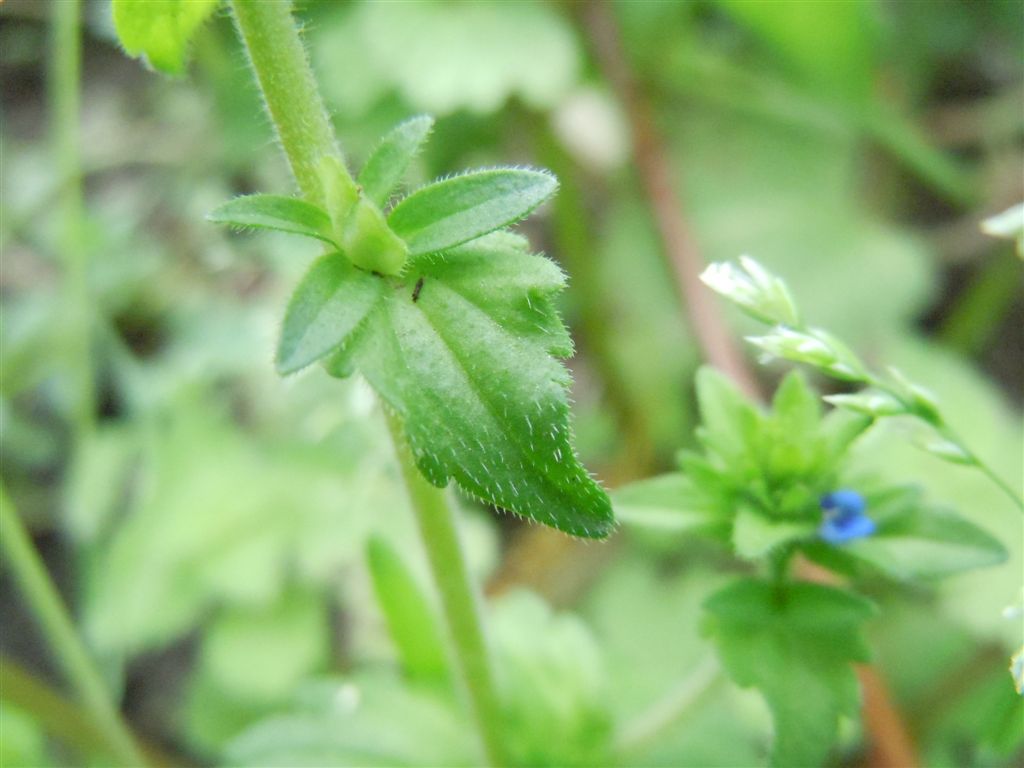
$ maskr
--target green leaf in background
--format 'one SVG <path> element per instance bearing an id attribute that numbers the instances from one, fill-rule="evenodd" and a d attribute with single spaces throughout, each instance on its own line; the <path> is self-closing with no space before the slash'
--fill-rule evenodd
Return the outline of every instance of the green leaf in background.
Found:
<path id="1" fill-rule="evenodd" d="M 386 292 L 352 338 L 330 364 L 361 371 L 389 406 L 400 412 L 418 466 L 430 482 L 442 488 L 452 477 L 464 491 L 488 503 L 578 536 L 600 538 L 609 534 L 613 521 L 609 499 L 579 462 L 571 445 L 567 393 L 569 374 L 554 357 L 571 354 L 572 343 L 554 307 L 553 296 L 564 287 L 564 276 L 553 262 L 526 252 L 524 240 L 508 233 L 495 233 L 487 238 L 417 262 L 407 275 L 403 289 Z"/>
<path id="2" fill-rule="evenodd" d="M 525 590 L 503 595 L 490 612 L 489 628 L 493 636 L 503 703 L 503 722 L 512 765 L 559 768 L 611 765 L 612 718 L 603 656 L 592 633 L 576 616 L 555 613 L 539 598 Z"/>
<path id="3" fill-rule="evenodd" d="M 37 768 L 48 768 L 59 764 L 51 758 L 47 745 L 47 736 L 39 722 L 32 716 L 15 705 L 0 699 L 0 721 L 3 725 L 3 737 L 0 741 L 0 768 L 23 768 L 28 765 Z"/>
<path id="4" fill-rule="evenodd" d="M 449 672 L 443 637 L 437 615 L 410 571 L 392 546 L 380 535 L 372 535 L 367 544 L 367 559 L 376 597 L 386 619 L 391 637 L 397 647 L 403 670 L 413 681 L 438 683 L 447 679 Z"/>
<path id="5" fill-rule="evenodd" d="M 470 172 L 436 182 L 418 190 L 399 202 L 388 216 L 388 224 L 409 246 L 410 255 L 414 256 L 444 250 L 476 238 L 523 218 L 552 195 L 557 187 L 557 180 L 548 172 L 511 168 Z"/>
<path id="6" fill-rule="evenodd" d="M 228 692 L 237 700 L 245 700 L 251 703 L 272 703 L 284 700 L 301 681 L 323 667 L 329 656 L 328 616 L 322 598 L 314 592 L 290 590 L 274 602 L 264 606 L 237 606 L 224 610 L 217 616 L 204 637 L 199 661 L 201 673 L 208 674 L 221 690 Z"/>
<path id="7" fill-rule="evenodd" d="M 273 195 L 258 194 L 236 198 L 218 207 L 207 215 L 208 221 L 238 227 L 250 227 L 275 230 L 311 237 L 338 246 L 333 237 L 330 218 L 325 211 L 312 204 L 297 198 Z"/>
<path id="8" fill-rule="evenodd" d="M 192 36 L 200 25 L 213 14 L 221 0 L 112 0 L 114 25 L 121 43 L 128 54 L 134 57 L 143 56 L 156 69 L 167 74 L 177 75 L 184 71 L 187 48 Z"/>
<path id="9" fill-rule="evenodd" d="M 311 29 L 315 65 L 326 76 L 320 78 L 327 102 L 350 119 L 357 119 L 379 102 L 395 93 L 414 110 L 442 116 L 463 110 L 479 115 L 494 113 L 508 100 L 516 97 L 535 111 L 556 107 L 578 80 L 582 56 L 577 36 L 569 19 L 557 8 L 541 3 L 466 2 L 455 4 L 422 0 L 415 3 L 382 3 L 330 4 L 337 12 L 333 21 Z M 359 76 L 338 76 L 357 71 Z"/>
<path id="10" fill-rule="evenodd" d="M 772 712 L 775 725 L 772 766 L 821 766 L 835 742 L 840 715 L 856 717 L 859 701 L 857 681 L 851 663 L 867 661 L 868 651 L 861 636 L 861 626 L 874 613 L 871 603 L 848 592 L 809 583 L 775 584 L 753 580 L 740 580 L 713 594 L 706 602 L 707 632 L 715 642 L 727 672 L 742 687 L 756 687 L 764 696 Z"/>
<path id="11" fill-rule="evenodd" d="M 294 706 L 284 713 L 272 716 L 251 727 L 229 745 L 222 764 L 249 768 L 291 766 L 361 766 L 387 768 L 398 766 L 473 766 L 477 760 L 477 746 L 465 720 L 452 701 L 434 690 L 410 686 L 392 674 L 377 670 L 337 681 L 318 681 L 300 689 Z"/>
<path id="12" fill-rule="evenodd" d="M 999 564 L 1007 558 L 1006 550 L 1000 542 L 982 529 L 953 512 L 923 505 L 918 491 L 911 489 L 896 489 L 884 497 L 869 499 L 869 513 L 879 527 L 874 535 L 851 543 L 845 550 L 849 555 L 864 560 L 892 577 L 903 580 L 938 578 L 962 571 Z"/>
<path id="13" fill-rule="evenodd" d="M 715 510 L 707 508 L 705 499 L 694 487 L 692 482 L 680 473 L 671 473 L 628 484 L 612 494 L 613 506 L 617 520 L 626 524 L 642 528 L 675 533 L 719 525 L 725 522 Z"/>
<path id="14" fill-rule="evenodd" d="M 735 519 L 733 529 L 733 545 L 737 555 L 748 560 L 757 560 L 764 557 L 780 546 L 796 539 L 806 538 L 814 533 L 814 526 L 807 523 L 782 522 L 769 519 L 749 509 L 741 509 Z"/>
<path id="15" fill-rule="evenodd" d="M 317 360 L 343 344 L 376 305 L 383 296 L 386 288 L 384 281 L 375 276 L 354 267 L 339 253 L 329 253 L 318 259 L 293 293 L 285 317 L 277 353 L 277 368 L 282 375 L 295 372 Z"/>
<path id="16" fill-rule="evenodd" d="M 433 118 L 429 116 L 418 116 L 399 124 L 382 139 L 364 165 L 357 179 L 364 195 L 377 206 L 383 206 L 401 180 L 409 165 L 426 140 L 434 124 Z"/>

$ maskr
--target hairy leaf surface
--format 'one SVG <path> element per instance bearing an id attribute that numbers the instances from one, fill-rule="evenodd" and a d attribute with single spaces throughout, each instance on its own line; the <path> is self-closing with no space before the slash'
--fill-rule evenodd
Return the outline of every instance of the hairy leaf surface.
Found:
<path id="1" fill-rule="evenodd" d="M 433 183 L 416 191 L 401 201 L 391 212 L 388 218 L 389 226 L 408 244 L 411 257 L 453 247 L 508 225 L 526 216 L 553 194 L 557 187 L 557 180 L 548 172 L 511 168 L 471 172 Z"/>
<path id="2" fill-rule="evenodd" d="M 315 205 L 293 197 L 259 194 L 236 198 L 218 207 L 207 215 L 208 221 L 239 227 L 250 227 L 288 232 L 318 239 L 335 245 L 332 234 L 331 221 L 327 213 Z"/>
<path id="3" fill-rule="evenodd" d="M 740 686 L 760 689 L 772 711 L 776 730 L 771 763 L 775 766 L 815 766 L 823 764 L 836 738 L 839 715 L 856 716 L 859 699 L 858 688 L 851 662 L 867 660 L 868 654 L 859 629 L 875 610 L 869 602 L 848 592 L 820 585 L 801 583 L 778 585 L 749 579 L 736 582 L 711 596 L 705 604 L 709 617 L 707 628 L 717 645 L 725 668 Z"/>
<path id="4" fill-rule="evenodd" d="M 358 176 L 358 182 L 365 196 L 379 206 L 383 206 L 392 192 L 401 180 L 403 175 L 414 157 L 426 140 L 434 124 L 433 118 L 426 116 L 418 116 L 400 124 L 384 136 L 369 158 Z"/>
<path id="5" fill-rule="evenodd" d="M 494 505 L 581 537 L 603 537 L 609 533 L 613 523 L 609 499 L 580 464 L 571 446 L 567 394 L 569 373 L 554 357 L 571 354 L 571 341 L 552 304 L 552 296 L 564 286 L 564 275 L 550 260 L 527 253 L 523 239 L 498 232 L 475 243 L 418 261 L 399 287 L 386 291 L 351 342 L 346 344 L 329 366 L 335 370 L 360 369 L 388 405 L 403 417 L 410 446 L 420 469 L 432 484 L 443 487 L 452 477 L 465 492 Z"/>
<path id="6" fill-rule="evenodd" d="M 280 373 L 285 374 L 297 371 L 324 356 L 343 343 L 350 334 L 377 304 L 387 289 L 382 279 L 353 267 L 345 257 L 335 251 L 319 258 L 297 287 L 290 301 L 284 320 L 277 356 L 277 367 Z"/>

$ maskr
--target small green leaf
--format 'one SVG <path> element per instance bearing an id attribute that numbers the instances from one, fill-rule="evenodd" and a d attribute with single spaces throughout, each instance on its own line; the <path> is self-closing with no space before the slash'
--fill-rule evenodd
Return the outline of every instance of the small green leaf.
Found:
<path id="1" fill-rule="evenodd" d="M 701 280 L 713 290 L 733 302 L 754 318 L 771 325 L 797 326 L 801 324 L 798 310 L 785 282 L 765 269 L 760 263 L 748 256 L 740 256 L 740 266 L 724 262 L 710 264 L 700 276 Z"/>
<path id="2" fill-rule="evenodd" d="M 400 124 L 390 131 L 379 143 L 362 169 L 358 177 L 358 182 L 365 196 L 378 206 L 384 206 L 389 196 L 401 180 L 410 163 L 426 140 L 434 124 L 433 118 L 426 115 L 415 117 Z"/>
<path id="3" fill-rule="evenodd" d="M 402 289 L 389 291 L 344 351 L 389 406 L 400 414 L 418 466 L 428 480 L 441 488 L 453 477 L 461 489 L 491 504 L 579 536 L 604 538 L 614 525 L 609 499 L 578 461 L 570 441 L 567 370 L 552 356 L 571 353 L 571 341 L 554 307 L 552 296 L 564 286 L 564 276 L 550 260 L 524 252 L 521 238 L 498 232 L 477 242 L 416 262 Z"/>
<path id="4" fill-rule="evenodd" d="M 910 414 L 905 404 L 891 394 L 885 391 L 872 389 L 850 394 L 827 395 L 823 397 L 825 401 L 839 408 L 874 417 L 880 417 Z"/>
<path id="5" fill-rule="evenodd" d="M 757 337 L 747 337 L 747 341 L 762 349 L 768 359 L 779 358 L 808 364 L 835 378 L 851 381 L 863 381 L 866 377 L 864 366 L 856 355 L 843 343 L 827 332 L 820 329 L 797 330 L 783 326 L 778 326 L 768 335 Z"/>
<path id="6" fill-rule="evenodd" d="M 921 445 L 922 449 L 948 462 L 966 466 L 975 466 L 977 462 L 976 458 L 971 454 L 961 445 L 953 441 L 942 439 L 927 441 Z"/>
<path id="7" fill-rule="evenodd" d="M 733 459 L 747 452 L 753 434 L 761 428 L 763 418 L 756 407 L 742 395 L 730 379 L 711 367 L 703 366 L 696 375 L 696 392 L 702 422 L 697 434 L 705 446 L 726 460 Z"/>
<path id="8" fill-rule="evenodd" d="M 114 25 L 121 43 L 128 54 L 134 57 L 143 55 L 154 68 L 166 74 L 179 75 L 184 69 L 187 47 L 197 28 L 214 13 L 220 0 L 113 0 L 112 7 Z"/>
<path id="9" fill-rule="evenodd" d="M 397 647 L 404 671 L 412 680 L 437 683 L 446 680 L 448 675 L 447 657 L 437 616 L 415 579 L 398 554 L 384 538 L 374 534 L 367 543 L 367 558 L 377 600 L 383 611 L 392 639 Z"/>
<path id="10" fill-rule="evenodd" d="M 384 280 L 370 274 L 356 269 L 339 253 L 330 253 L 318 259 L 293 293 L 285 317 L 277 355 L 277 368 L 282 375 L 295 372 L 319 359 L 343 344 L 381 299 L 385 289 Z"/>
<path id="11" fill-rule="evenodd" d="M 894 578 L 902 580 L 937 578 L 970 569 L 998 564 L 1006 559 L 1006 551 L 998 540 L 965 519 L 949 511 L 919 506 L 915 494 L 902 494 L 870 511 L 879 528 L 874 535 L 859 540 L 846 547 L 847 554 L 866 561 Z"/>
<path id="12" fill-rule="evenodd" d="M 401 201 L 391 212 L 388 218 L 389 225 L 408 245 L 411 256 L 441 251 L 458 245 L 508 225 L 526 216 L 555 192 L 557 181 L 551 174 L 541 171 L 512 168 L 505 168 L 472 172 L 436 182 L 413 193 Z"/>
<path id="13" fill-rule="evenodd" d="M 364 197 L 360 196 L 344 225 L 342 239 L 343 252 L 353 264 L 365 270 L 390 275 L 399 275 L 407 260 L 408 252 L 406 244 L 389 227 L 380 209 L 373 203 Z"/>
<path id="14" fill-rule="evenodd" d="M 851 593 L 820 585 L 804 583 L 779 584 L 741 579 L 711 596 L 704 605 L 709 617 L 705 628 L 718 647 L 724 667 L 739 686 L 759 688 L 771 709 L 776 729 L 771 765 L 807 768 L 822 765 L 835 741 L 839 715 L 856 716 L 859 700 L 857 681 L 850 662 L 867 661 L 868 651 L 859 629 L 875 610 L 869 602 Z"/>
<path id="15" fill-rule="evenodd" d="M 211 222 L 239 227 L 251 227 L 276 230 L 311 237 L 337 246 L 332 237 L 330 218 L 321 208 L 297 198 L 260 194 L 235 198 L 210 212 L 206 218 Z"/>
<path id="16" fill-rule="evenodd" d="M 990 236 L 1015 240 L 1017 255 L 1024 259 L 1024 203 L 1020 203 L 996 215 L 986 219 L 981 224 L 981 230 Z"/>
<path id="17" fill-rule="evenodd" d="M 720 516 L 707 506 L 702 494 L 697 491 L 690 479 L 680 473 L 672 473 L 632 483 L 616 490 L 612 495 L 614 512 L 619 521 L 632 526 L 670 532 L 678 532 L 701 528 L 722 522 Z"/>
<path id="18" fill-rule="evenodd" d="M 733 529 L 733 544 L 737 555 L 748 560 L 757 560 L 767 555 L 778 547 L 788 542 L 807 537 L 813 533 L 814 527 L 806 523 L 789 522 L 772 520 L 745 507 L 736 516 Z"/>

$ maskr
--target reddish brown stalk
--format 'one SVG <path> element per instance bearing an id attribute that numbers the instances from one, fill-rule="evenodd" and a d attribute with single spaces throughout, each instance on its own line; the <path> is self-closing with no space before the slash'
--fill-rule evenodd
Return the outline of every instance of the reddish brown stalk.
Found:
<path id="1" fill-rule="evenodd" d="M 584 19 L 599 66 L 619 96 L 628 118 L 632 136 L 633 156 L 640 182 L 649 201 L 665 257 L 671 269 L 691 329 L 706 361 L 732 378 L 748 396 L 757 397 L 759 390 L 757 382 L 721 313 L 720 305 L 699 278 L 704 266 L 697 243 L 684 217 L 681 199 L 672 181 L 668 153 L 654 121 L 650 104 L 633 77 L 623 51 L 610 4 L 599 0 L 587 4 Z"/>
<path id="2" fill-rule="evenodd" d="M 699 277 L 704 267 L 695 239 L 683 216 L 683 207 L 671 175 L 668 151 L 656 125 L 650 103 L 636 82 L 625 55 L 611 4 L 603 0 L 592 0 L 583 9 L 582 17 L 598 64 L 619 97 L 631 127 L 633 157 L 644 193 L 652 209 L 665 256 L 674 276 L 692 330 L 705 360 L 731 377 L 748 396 L 763 401 L 763 394 L 709 290 L 704 286 Z M 911 768 L 920 765 L 912 741 L 884 681 L 874 668 L 863 666 L 857 669 L 863 692 L 863 721 L 871 743 L 867 765 L 873 768 Z M 796 573 L 799 578 L 820 583 L 835 583 L 835 576 L 804 561 L 797 564 Z"/>

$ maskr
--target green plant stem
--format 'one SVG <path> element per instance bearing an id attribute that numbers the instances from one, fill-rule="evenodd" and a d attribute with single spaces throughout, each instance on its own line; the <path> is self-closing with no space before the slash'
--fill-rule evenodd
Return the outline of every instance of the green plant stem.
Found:
<path id="1" fill-rule="evenodd" d="M 89 712 L 111 756 L 124 766 L 140 766 L 145 764 L 131 732 L 111 700 L 104 682 L 75 631 L 72 620 L 4 489 L 0 485 L 0 543 L 6 564 L 10 568 L 50 647 L 82 704 Z"/>
<path id="2" fill-rule="evenodd" d="M 504 764 L 500 706 L 494 682 L 478 604 L 458 537 L 454 515 L 441 490 L 429 484 L 420 474 L 403 434 L 403 425 L 397 414 L 385 407 L 386 419 L 442 604 L 458 663 L 489 763 L 496 766 Z"/>
<path id="3" fill-rule="evenodd" d="M 669 730 L 684 720 L 709 694 L 726 680 L 716 657 L 712 655 L 706 658 L 686 677 L 681 680 L 661 698 L 644 711 L 625 724 L 616 739 L 617 748 L 621 755 L 628 757 L 652 743 Z"/>
<path id="4" fill-rule="evenodd" d="M 71 374 L 72 418 L 76 439 L 79 445 L 91 435 L 95 426 L 95 400 L 91 353 L 91 330 L 86 252 L 83 246 L 82 228 L 83 204 L 81 162 L 79 147 L 80 79 L 81 43 L 79 26 L 80 0 L 63 0 L 52 4 L 52 34 L 50 54 L 50 99 L 54 152 L 58 177 L 60 225 L 59 243 L 64 269 L 64 302 L 68 326 L 75 333 L 69 348 L 69 365 Z"/>
<path id="5" fill-rule="evenodd" d="M 47 733 L 78 753 L 84 763 L 87 756 L 105 753 L 108 748 L 103 732 L 96 726 L 89 712 L 66 697 L 32 674 L 11 658 L 0 656 L 0 686 L 4 700 L 31 715 Z M 151 745 L 140 743 L 140 747 L 152 765 L 184 768 L 191 763 L 180 755 L 165 754 Z"/>
<path id="6" fill-rule="evenodd" d="M 267 108 L 300 188 L 308 201 L 322 204 L 322 192 L 316 167 L 323 156 L 341 157 L 287 0 L 232 0 L 235 20 L 266 102 Z M 457 662 L 467 690 L 477 728 L 489 763 L 496 766 L 504 763 L 499 702 L 477 602 L 458 537 L 453 516 L 442 492 L 425 481 L 418 471 L 403 437 L 402 426 L 396 415 L 388 415 L 388 423 L 411 503 L 414 509 L 442 603 Z"/>
<path id="7" fill-rule="evenodd" d="M 286 0 L 233 0 L 231 8 L 265 101 L 266 106 L 297 183 L 306 199 L 322 206 L 324 202 L 318 171 L 320 159 L 325 156 L 342 157 L 291 11 L 291 3 Z"/>

